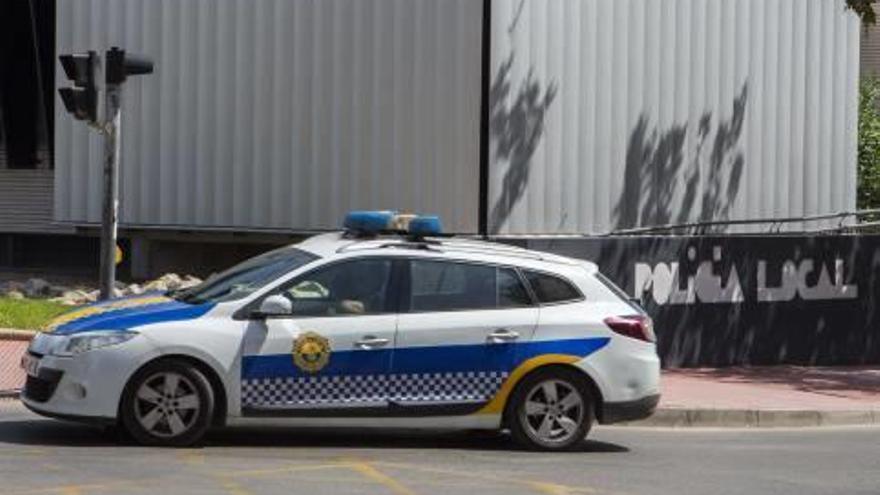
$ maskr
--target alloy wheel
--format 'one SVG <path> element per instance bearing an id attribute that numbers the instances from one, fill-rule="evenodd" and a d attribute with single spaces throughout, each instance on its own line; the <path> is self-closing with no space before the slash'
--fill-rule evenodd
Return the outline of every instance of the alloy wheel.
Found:
<path id="1" fill-rule="evenodd" d="M 571 385 L 564 381 L 553 379 L 548 379 L 537 384 L 527 393 L 525 401 L 520 413 L 522 423 L 528 435 L 540 443 L 549 445 L 566 443 L 578 432 L 585 415 L 584 400 L 580 393 Z"/>
<path id="2" fill-rule="evenodd" d="M 173 438 L 185 433 L 191 429 L 198 418 L 201 406 L 201 401 L 196 387 L 188 378 L 178 373 L 166 371 L 154 374 L 143 381 L 137 391 L 134 402 L 135 416 L 141 427 L 152 435 L 163 438 Z"/>

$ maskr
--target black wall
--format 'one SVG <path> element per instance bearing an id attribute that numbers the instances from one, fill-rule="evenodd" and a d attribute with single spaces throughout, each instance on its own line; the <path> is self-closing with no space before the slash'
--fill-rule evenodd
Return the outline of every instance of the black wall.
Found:
<path id="1" fill-rule="evenodd" d="M 590 260 L 628 293 L 635 296 L 637 277 L 642 283 L 641 295 L 645 307 L 655 321 L 659 348 L 665 366 L 709 366 L 747 364 L 786 364 L 847 365 L 880 363 L 880 236 L 872 236 L 726 237 L 637 237 L 527 240 L 527 247 Z M 760 262 L 765 264 L 764 283 L 760 283 Z M 674 268 L 673 263 L 678 263 L 678 277 L 670 276 Z M 680 289 L 677 295 L 669 294 L 668 286 Z M 689 278 L 695 289 L 687 291 Z M 782 277 L 787 264 L 788 275 Z"/>
<path id="2" fill-rule="evenodd" d="M 39 150 L 51 151 L 53 145 L 54 123 L 55 5 L 55 0 L 1 0 L 0 5 L 0 127 L 0 147 L 5 148 L 7 165 L 11 168 L 51 168 L 51 163 L 40 164 Z"/>

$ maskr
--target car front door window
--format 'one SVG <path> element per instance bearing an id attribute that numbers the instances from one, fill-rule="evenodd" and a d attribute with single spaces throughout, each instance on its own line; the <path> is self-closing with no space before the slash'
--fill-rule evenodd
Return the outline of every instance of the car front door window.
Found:
<path id="1" fill-rule="evenodd" d="M 392 264 L 390 260 L 375 259 L 339 263 L 315 271 L 300 278 L 290 286 L 282 290 L 281 294 L 291 300 L 294 316 L 336 316 L 378 314 L 387 311 L 387 295 Z"/>

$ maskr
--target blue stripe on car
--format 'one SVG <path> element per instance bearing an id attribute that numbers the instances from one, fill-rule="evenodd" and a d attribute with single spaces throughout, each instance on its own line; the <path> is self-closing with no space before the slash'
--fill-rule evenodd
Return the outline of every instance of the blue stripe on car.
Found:
<path id="1" fill-rule="evenodd" d="M 195 305 L 169 300 L 169 301 L 146 305 L 121 308 L 79 318 L 63 324 L 51 331 L 55 334 L 68 335 L 95 330 L 129 330 L 135 327 L 162 322 L 190 320 L 201 317 L 213 308 L 215 304 L 201 304 Z"/>
<path id="2" fill-rule="evenodd" d="M 611 339 L 604 338 L 573 339 L 489 345 L 459 345 L 403 348 L 391 350 L 357 350 L 333 351 L 326 367 L 314 374 L 305 372 L 296 367 L 290 354 L 244 356 L 242 363 L 242 379 L 283 378 L 297 377 L 388 374 L 393 360 L 393 374 L 404 374 L 446 372 L 475 372 L 496 371 L 509 372 L 523 361 L 540 355 L 551 354 L 564 354 L 585 357 L 606 346 Z"/>

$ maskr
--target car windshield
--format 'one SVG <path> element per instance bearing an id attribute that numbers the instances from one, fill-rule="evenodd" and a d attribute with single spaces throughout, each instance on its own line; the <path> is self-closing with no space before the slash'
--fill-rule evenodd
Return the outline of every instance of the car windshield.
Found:
<path id="1" fill-rule="evenodd" d="M 280 277 L 318 258 L 317 256 L 295 248 L 285 247 L 251 258 L 220 273 L 210 277 L 202 283 L 189 289 L 168 292 L 168 295 L 179 301 L 192 304 L 226 302 L 241 299 L 264 287 Z"/>

